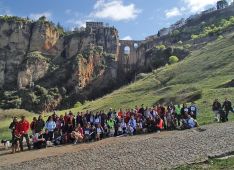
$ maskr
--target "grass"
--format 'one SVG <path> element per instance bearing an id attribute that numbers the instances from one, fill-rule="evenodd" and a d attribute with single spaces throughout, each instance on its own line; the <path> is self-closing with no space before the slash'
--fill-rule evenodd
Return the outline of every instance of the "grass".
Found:
<path id="1" fill-rule="evenodd" d="M 198 122 L 202 125 L 212 123 L 213 121 L 213 114 L 211 110 L 211 106 L 215 97 L 223 101 L 226 96 L 229 99 L 234 102 L 234 87 L 226 88 L 218 88 L 234 79 L 234 36 L 230 34 L 223 38 L 215 41 L 198 50 L 192 51 L 190 55 L 184 60 L 176 64 L 166 66 L 146 75 L 141 79 L 129 85 L 125 86 L 114 92 L 94 101 L 89 101 L 79 107 L 68 109 L 75 113 L 79 111 L 91 110 L 93 111 L 104 110 L 108 111 L 110 107 L 119 110 L 119 108 L 132 108 L 138 105 L 145 104 L 145 106 L 151 106 L 160 101 L 167 101 L 172 100 L 178 103 L 187 102 L 191 100 L 195 100 L 200 110 L 198 118 Z M 6 119 L 0 122 L 0 138 L 7 137 L 9 138 L 9 132 L 7 129 L 10 119 Z M 234 114 L 230 114 L 230 120 L 234 120 Z M 67 110 L 57 112 L 61 114 L 69 110 Z M 33 115 L 28 118 L 31 119 Z"/>
<path id="2" fill-rule="evenodd" d="M 229 157 L 231 158 L 223 159 L 211 159 L 208 161 L 204 163 L 195 164 L 189 165 L 181 166 L 177 168 L 174 169 L 178 170 L 199 170 L 206 169 L 213 170 L 217 170 L 221 169 L 230 170 L 234 169 L 234 157 Z"/>

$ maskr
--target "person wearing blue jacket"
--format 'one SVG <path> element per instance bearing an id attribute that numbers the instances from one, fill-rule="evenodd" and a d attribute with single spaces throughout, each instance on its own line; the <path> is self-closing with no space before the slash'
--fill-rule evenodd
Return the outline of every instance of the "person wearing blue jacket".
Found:
<path id="1" fill-rule="evenodd" d="M 137 122 L 136 124 L 136 120 L 133 115 L 132 117 L 131 115 L 131 118 L 128 123 L 129 127 L 134 130 L 131 132 L 133 136 L 134 133 L 135 135 L 136 130 Z"/>
<path id="2" fill-rule="evenodd" d="M 47 121 L 45 125 L 45 127 L 49 132 L 49 141 L 52 141 L 53 139 L 54 129 L 56 128 L 56 124 L 51 116 L 49 116 Z"/>

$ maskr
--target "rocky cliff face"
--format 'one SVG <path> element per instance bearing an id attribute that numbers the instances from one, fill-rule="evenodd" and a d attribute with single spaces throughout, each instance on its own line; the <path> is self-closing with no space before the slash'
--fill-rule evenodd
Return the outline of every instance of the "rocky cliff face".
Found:
<path id="1" fill-rule="evenodd" d="M 105 65 L 107 59 L 105 56 L 110 53 L 116 55 L 118 52 L 118 33 L 115 28 L 107 27 L 103 27 L 92 29 L 87 29 L 82 31 L 70 33 L 69 35 L 61 35 L 56 27 L 51 23 L 44 20 L 39 20 L 35 22 L 28 20 L 15 17 L 1 17 L 0 21 L 0 89 L 4 92 L 18 89 L 21 93 L 15 94 L 14 95 L 19 97 L 21 102 L 26 96 L 22 97 L 22 90 L 28 93 L 28 89 L 36 85 L 49 89 L 53 88 L 64 89 L 59 91 L 64 98 L 69 99 L 69 96 L 83 93 L 85 96 L 91 96 L 89 93 L 92 82 L 100 79 L 104 80 L 103 77 L 117 79 L 116 67 L 110 68 Z M 60 102 L 49 102 L 52 106 L 57 107 Z M 106 72 L 107 70 L 112 70 L 113 76 L 107 76 L 111 74 Z M 114 63 L 115 59 L 114 57 L 109 63 Z M 25 105 L 23 102 L 20 107 Z M 61 101 L 61 97 L 59 97 L 59 101 Z"/>

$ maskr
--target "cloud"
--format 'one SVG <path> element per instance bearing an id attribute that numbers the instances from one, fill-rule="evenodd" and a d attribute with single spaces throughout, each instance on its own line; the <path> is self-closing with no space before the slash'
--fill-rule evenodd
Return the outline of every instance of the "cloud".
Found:
<path id="1" fill-rule="evenodd" d="M 215 5 L 217 2 L 217 0 L 182 0 L 183 2 L 184 4 L 185 2 L 186 7 L 185 7 L 186 9 L 191 11 L 192 12 L 199 12 L 204 10 L 207 6 L 211 5 Z"/>
<path id="2" fill-rule="evenodd" d="M 34 20 L 38 20 L 41 16 L 45 16 L 47 19 L 51 19 L 52 15 L 52 13 L 48 12 L 44 12 L 40 13 L 33 13 L 29 15 L 29 19 L 30 18 Z"/>
<path id="3" fill-rule="evenodd" d="M 1 1 L 0 4 L 0 16 L 9 15 L 7 16 L 12 16 L 13 15 L 11 11 L 8 7 L 4 6 L 4 5 Z"/>
<path id="4" fill-rule="evenodd" d="M 132 40 L 132 37 L 128 35 L 128 36 L 123 37 L 121 40 Z"/>
<path id="5" fill-rule="evenodd" d="M 89 15 L 96 18 L 105 19 L 110 19 L 116 21 L 130 20 L 134 20 L 141 12 L 141 10 L 136 8 L 135 6 L 136 5 L 132 3 L 128 5 L 124 5 L 123 0 L 112 0 L 114 1 L 108 0 L 98 0 L 94 6 L 94 11 Z"/>
<path id="6" fill-rule="evenodd" d="M 65 12 L 65 14 L 69 14 L 68 15 L 72 13 L 72 10 L 70 9 L 66 9 Z"/>
<path id="7" fill-rule="evenodd" d="M 86 27 L 86 22 L 89 20 L 72 19 L 71 19 L 66 22 L 74 25 L 77 27 Z"/>
<path id="8" fill-rule="evenodd" d="M 181 11 L 183 10 L 176 7 L 173 8 L 169 10 L 166 10 L 165 13 L 166 17 L 169 18 L 180 16 L 182 15 L 182 12 Z"/>

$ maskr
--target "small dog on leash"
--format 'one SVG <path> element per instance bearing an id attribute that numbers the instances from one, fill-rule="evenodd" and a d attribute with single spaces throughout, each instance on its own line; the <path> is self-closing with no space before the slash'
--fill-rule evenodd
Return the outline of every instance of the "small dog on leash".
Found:
<path id="1" fill-rule="evenodd" d="M 6 140 L 1 140 L 1 142 L 4 146 L 5 150 L 9 149 L 11 146 L 11 145 L 10 141 Z"/>

